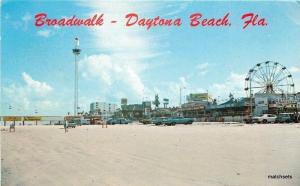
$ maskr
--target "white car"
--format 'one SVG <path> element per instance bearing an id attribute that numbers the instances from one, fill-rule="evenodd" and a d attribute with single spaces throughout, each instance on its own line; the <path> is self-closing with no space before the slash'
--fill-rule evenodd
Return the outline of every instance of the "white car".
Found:
<path id="1" fill-rule="evenodd" d="M 262 123 L 275 123 L 277 116 L 272 114 L 263 114 L 262 116 L 255 117 L 254 116 L 252 120 L 253 122 Z"/>

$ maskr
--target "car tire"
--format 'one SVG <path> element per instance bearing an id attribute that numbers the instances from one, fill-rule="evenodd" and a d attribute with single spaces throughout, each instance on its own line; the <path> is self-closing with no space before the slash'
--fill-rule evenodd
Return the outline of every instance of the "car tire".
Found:
<path id="1" fill-rule="evenodd" d="M 266 124 L 268 122 L 265 118 L 263 121 L 262 119 L 262 123 Z"/>

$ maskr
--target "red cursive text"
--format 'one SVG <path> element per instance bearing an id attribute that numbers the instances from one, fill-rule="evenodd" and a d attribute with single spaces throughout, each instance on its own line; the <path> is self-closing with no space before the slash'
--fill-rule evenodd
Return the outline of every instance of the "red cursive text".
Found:
<path id="1" fill-rule="evenodd" d="M 247 13 L 243 15 L 242 18 L 244 20 L 244 24 L 243 29 L 247 28 L 249 26 L 267 26 L 267 22 L 266 22 L 265 18 L 259 18 L 259 17 L 256 13 L 255 15 L 252 13 Z"/>
<path id="2" fill-rule="evenodd" d="M 202 14 L 200 13 L 195 13 L 190 16 L 190 26 L 192 27 L 201 26 L 205 27 L 206 26 L 231 26 L 231 25 L 229 21 L 229 13 L 228 13 L 221 18 L 218 19 L 214 18 L 206 19 L 208 18 L 200 19 L 202 18 Z"/>
<path id="3" fill-rule="evenodd" d="M 104 22 L 103 17 L 105 15 L 101 14 L 99 15 L 97 14 L 90 18 L 84 19 L 75 18 L 77 17 L 75 15 L 70 18 L 52 19 L 47 17 L 47 14 L 43 13 L 39 13 L 35 15 L 35 24 L 37 27 L 48 26 L 99 26 L 103 25 Z"/>

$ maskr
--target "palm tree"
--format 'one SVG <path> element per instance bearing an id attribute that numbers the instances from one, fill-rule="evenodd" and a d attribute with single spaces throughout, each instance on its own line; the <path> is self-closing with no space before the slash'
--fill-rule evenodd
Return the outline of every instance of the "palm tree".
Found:
<path id="1" fill-rule="evenodd" d="M 155 101 L 154 99 L 153 103 L 157 109 L 159 107 L 160 103 L 158 94 L 155 95 Z"/>

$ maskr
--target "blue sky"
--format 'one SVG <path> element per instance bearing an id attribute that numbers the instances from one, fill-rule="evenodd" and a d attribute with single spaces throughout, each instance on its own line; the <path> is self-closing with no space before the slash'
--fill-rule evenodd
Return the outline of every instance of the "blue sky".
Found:
<path id="1" fill-rule="evenodd" d="M 179 87 L 185 87 L 183 95 L 195 92 L 204 92 L 208 91 L 211 96 L 221 101 L 226 100 L 230 92 L 236 97 L 246 96 L 244 90 L 244 79 L 249 69 L 257 63 L 269 60 L 279 62 L 288 67 L 294 78 L 296 90 L 300 92 L 300 4 L 295 2 L 195 2 L 191 1 L 183 2 L 103 2 L 93 1 L 87 2 L 55 1 L 2 1 L 1 10 L 1 42 L 2 46 L 1 57 L 1 76 L 2 80 L 1 103 L 1 115 L 33 114 L 35 110 L 44 115 L 62 115 L 72 111 L 73 101 L 74 57 L 71 50 L 74 46 L 74 38 L 79 36 L 82 51 L 79 63 L 79 105 L 82 110 L 89 111 L 89 102 L 102 101 L 120 104 L 120 98 L 127 97 L 130 103 L 136 103 L 145 100 L 153 100 L 155 94 L 159 94 L 160 98 L 169 98 L 172 106 L 178 105 L 179 99 Z M 40 12 L 47 13 L 49 17 L 58 18 L 76 16 L 82 18 L 91 16 L 95 13 L 105 13 L 105 20 L 115 19 L 119 22 L 114 25 L 108 23 L 98 28 L 78 27 L 74 28 L 50 27 L 34 27 L 34 15 Z M 184 24 L 178 28 L 156 27 L 147 31 L 146 28 L 136 26 L 128 28 L 124 26 L 125 14 L 136 11 L 141 17 L 153 18 L 158 15 L 167 18 L 182 18 Z M 189 28 L 189 16 L 196 12 L 200 12 L 206 17 L 221 17 L 229 12 L 232 26 L 228 28 Z M 269 25 L 265 27 L 253 27 L 243 30 L 242 26 L 241 15 L 248 12 L 257 13 L 266 19 Z"/>

